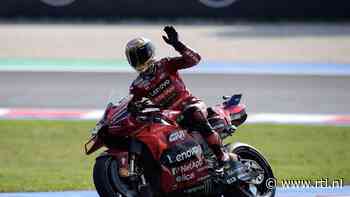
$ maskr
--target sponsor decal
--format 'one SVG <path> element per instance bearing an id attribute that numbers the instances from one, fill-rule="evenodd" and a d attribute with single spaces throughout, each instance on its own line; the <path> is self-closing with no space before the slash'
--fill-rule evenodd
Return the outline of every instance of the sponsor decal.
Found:
<path id="1" fill-rule="evenodd" d="M 190 157 L 200 155 L 202 154 L 202 150 L 200 145 L 196 145 L 198 146 L 195 146 L 188 150 L 177 155 L 176 156 L 176 161 L 179 162 L 180 162 L 187 159 L 192 158 Z"/>
<path id="2" fill-rule="evenodd" d="M 46 4 L 52 6 L 57 7 L 61 7 L 66 6 L 71 4 L 76 0 L 39 0 Z"/>
<path id="3" fill-rule="evenodd" d="M 182 182 L 191 180 L 195 178 L 195 177 L 194 173 L 189 173 L 191 174 L 186 174 L 179 176 L 176 177 L 176 182 Z"/>
<path id="4" fill-rule="evenodd" d="M 226 183 L 227 181 L 227 184 L 231 184 L 235 182 L 237 180 L 236 177 L 232 177 L 228 179 L 227 179 Z"/>
<path id="5" fill-rule="evenodd" d="M 186 193 L 194 193 L 205 189 L 205 185 L 199 185 L 201 186 L 194 187 L 190 189 L 183 191 Z"/>
<path id="6" fill-rule="evenodd" d="M 148 95 L 148 96 L 152 98 L 158 96 L 160 94 L 171 85 L 171 80 L 169 79 L 167 79 L 163 81 L 158 84 L 157 87 L 152 90 L 151 91 Z"/>
<path id="7" fill-rule="evenodd" d="M 162 107 L 166 107 L 171 105 L 176 102 L 175 101 L 178 96 L 178 95 L 175 90 L 175 88 L 176 87 L 172 86 L 163 92 L 165 93 L 161 95 L 154 100 L 157 101 L 158 101 Z"/>
<path id="8" fill-rule="evenodd" d="M 169 135 L 169 142 L 173 142 L 183 140 L 185 139 L 185 131 L 183 130 L 179 130 L 181 131 L 174 132 Z"/>
<path id="9" fill-rule="evenodd" d="M 200 2 L 208 7 L 215 8 L 220 8 L 227 7 L 238 1 L 239 0 L 199 0 Z"/>
<path id="10" fill-rule="evenodd" d="M 235 171 L 231 169 L 231 170 L 226 171 L 226 174 L 229 176 L 233 175 Z"/>
<path id="11" fill-rule="evenodd" d="M 228 176 L 232 176 L 233 175 L 237 172 L 238 172 L 243 169 L 243 167 L 239 167 L 239 168 L 234 169 L 236 170 L 231 169 L 226 171 L 226 173 Z"/>
<path id="12" fill-rule="evenodd" d="M 168 77 L 169 78 L 166 78 L 160 82 L 154 87 L 150 90 L 147 96 L 148 98 L 152 98 L 154 102 L 159 104 L 162 107 L 167 107 L 172 104 L 173 104 L 176 99 L 178 96 L 176 89 L 177 88 L 173 85 L 173 81 Z"/>
<path id="13" fill-rule="evenodd" d="M 200 168 L 203 164 L 203 160 L 201 159 L 199 160 L 190 162 L 190 163 L 174 168 L 172 168 L 172 172 L 174 176 L 175 175 L 179 173 L 185 173 L 194 169 L 196 169 Z"/>
<path id="14" fill-rule="evenodd" d="M 198 156 L 202 155 L 202 149 L 200 145 L 195 145 L 197 146 L 194 146 L 189 149 L 178 154 L 173 158 L 169 155 L 167 155 L 170 165 L 171 164 L 175 162 L 180 162 L 188 159 L 192 157 L 193 156 Z"/>

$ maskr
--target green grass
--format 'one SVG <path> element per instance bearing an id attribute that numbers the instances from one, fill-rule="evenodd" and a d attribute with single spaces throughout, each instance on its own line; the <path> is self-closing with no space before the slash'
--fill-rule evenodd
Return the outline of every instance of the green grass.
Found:
<path id="1" fill-rule="evenodd" d="M 83 145 L 89 135 L 88 130 L 94 126 L 94 122 L 62 121 L 0 121 L 0 192 L 25 191 L 40 191 L 93 189 L 92 178 L 92 166 L 96 155 L 85 156 L 83 152 Z M 241 127 L 231 140 L 249 143 L 262 151 L 271 163 L 276 174 L 279 179 L 292 178 L 306 178 L 310 179 L 327 178 L 331 179 L 344 178 L 345 183 L 350 183 L 350 127 L 316 126 L 248 125 Z"/>
<path id="2" fill-rule="evenodd" d="M 345 183 L 350 184 L 350 127 L 322 126 L 281 125 L 247 125 L 238 130 L 237 134 L 229 140 L 236 141 L 247 142 L 262 151 L 271 164 L 276 176 L 279 180 L 288 179 L 309 179 L 318 180 L 327 178 L 333 180 L 344 178 Z"/>
<path id="3" fill-rule="evenodd" d="M 83 143 L 89 137 L 88 129 L 95 125 L 93 122 L 57 121 L 0 121 L 0 192 L 9 191 L 41 191 L 64 190 L 86 189 L 93 187 L 91 176 L 91 170 L 94 160 L 93 156 L 88 157 L 83 154 Z"/>

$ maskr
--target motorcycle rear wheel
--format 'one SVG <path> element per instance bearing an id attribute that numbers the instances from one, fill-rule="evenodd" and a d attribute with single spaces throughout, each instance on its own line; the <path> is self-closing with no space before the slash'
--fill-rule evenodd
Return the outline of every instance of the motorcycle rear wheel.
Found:
<path id="1" fill-rule="evenodd" d="M 249 145 L 240 143 L 235 145 L 230 145 L 228 148 L 229 152 L 231 152 L 236 154 L 243 160 L 250 160 L 254 161 L 264 170 L 264 174 L 263 179 L 260 184 L 256 185 L 253 185 L 254 186 L 256 191 L 252 191 L 251 188 L 252 185 L 247 184 L 242 184 L 241 189 L 234 189 L 232 195 L 228 195 L 230 196 L 249 197 L 247 196 L 266 197 L 274 197 L 276 188 L 269 188 L 267 187 L 268 183 L 267 182 L 272 179 L 275 179 L 271 166 L 261 153 L 256 149 Z"/>

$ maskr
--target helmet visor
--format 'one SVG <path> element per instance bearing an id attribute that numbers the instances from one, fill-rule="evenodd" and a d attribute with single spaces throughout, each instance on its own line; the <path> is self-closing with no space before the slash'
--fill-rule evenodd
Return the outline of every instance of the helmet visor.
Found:
<path id="1" fill-rule="evenodd" d="M 140 47 L 137 47 L 132 50 L 129 51 L 128 58 L 130 64 L 138 71 L 143 70 L 144 65 L 148 60 L 154 56 L 154 46 L 149 42 L 144 45 Z"/>

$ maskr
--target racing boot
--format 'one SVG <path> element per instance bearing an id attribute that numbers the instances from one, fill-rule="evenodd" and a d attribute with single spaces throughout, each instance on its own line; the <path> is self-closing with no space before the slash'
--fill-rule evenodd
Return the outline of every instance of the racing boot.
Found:
<path id="1" fill-rule="evenodd" d="M 249 173 L 248 175 L 246 166 L 239 161 L 239 156 L 233 153 L 229 153 L 225 152 L 222 146 L 221 138 L 219 136 L 216 132 L 212 132 L 214 133 L 206 138 L 206 139 L 209 146 L 212 150 L 217 158 L 218 162 L 218 166 L 215 170 L 216 175 L 220 176 L 224 184 L 231 184 L 236 181 L 239 180 L 245 181 L 249 179 L 250 179 Z"/>
<path id="2" fill-rule="evenodd" d="M 251 179 L 252 178 L 246 166 L 239 161 L 239 156 L 233 153 L 229 153 L 225 152 L 223 148 L 221 139 L 218 133 L 213 131 L 212 134 L 206 137 L 206 140 L 209 146 L 215 155 L 218 161 L 218 165 L 215 170 L 215 174 L 218 175 L 223 184 L 227 184 L 230 185 L 235 182 L 239 180 L 242 181 L 247 181 Z"/>
<path id="3" fill-rule="evenodd" d="M 225 152 L 223 148 L 221 139 L 218 133 L 216 132 L 212 132 L 212 134 L 206 137 L 206 141 L 208 144 L 208 145 L 213 152 L 217 159 L 219 164 L 217 168 L 223 170 L 224 167 L 229 161 L 234 160 L 238 161 L 238 158 L 236 154 L 230 153 Z"/>

